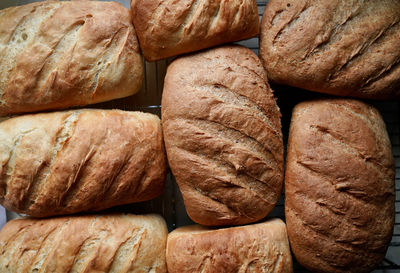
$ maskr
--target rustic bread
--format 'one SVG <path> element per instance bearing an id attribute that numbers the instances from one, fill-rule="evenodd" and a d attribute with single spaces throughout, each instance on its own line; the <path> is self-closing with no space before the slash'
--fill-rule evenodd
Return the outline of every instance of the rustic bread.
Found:
<path id="1" fill-rule="evenodd" d="M 249 223 L 262 219 L 271 211 L 280 197 L 283 180 L 283 150 L 280 114 L 260 61 L 251 50 L 238 46 L 226 46 L 179 58 L 168 67 L 162 99 L 162 119 L 165 142 L 169 164 L 182 193 L 187 211 L 192 220 L 202 225 L 228 225 Z"/>
<path id="2" fill-rule="evenodd" d="M 148 200 L 160 195 L 163 189 L 166 169 L 166 162 L 163 145 L 160 121 L 157 116 L 145 113 L 114 110 L 76 110 L 72 111 L 20 116 L 0 123 L 0 160 L 1 164 L 0 191 L 0 203 L 10 210 L 38 217 L 72 213 L 89 210 L 98 210 L 117 205 Z"/>
<path id="3" fill-rule="evenodd" d="M 285 188 L 286 195 L 285 211 L 290 244 L 298 262 L 314 272 L 360 273 L 372 271 L 383 259 L 392 234 L 394 221 L 394 163 L 391 151 L 391 147 L 384 122 L 376 109 L 361 102 L 345 99 L 328 99 L 300 103 L 295 107 L 291 123 L 287 157 Z"/>
<path id="4" fill-rule="evenodd" d="M 85 105 L 127 96 L 131 95 L 137 92 L 141 86 L 143 75 L 143 65 L 135 32 L 131 20 L 131 16 L 128 10 L 119 4 L 111 2 L 79 1 L 66 2 L 49 1 L 33 3 L 23 6 L 8 8 L 0 11 L 0 115 L 7 115 L 16 113 L 31 112 L 48 109 L 58 109 L 78 105 Z"/>
<path id="5" fill-rule="evenodd" d="M 102 272 L 117 273 L 127 272 L 144 273 L 150 272 L 159 273 L 167 272 L 165 260 L 165 251 L 168 232 L 164 220 L 159 215 L 147 215 L 143 216 L 115 214 L 111 215 L 76 216 L 45 219 L 19 219 L 8 222 L 0 232 L 0 272 L 5 273 L 51 272 L 64 273 Z"/>
<path id="6" fill-rule="evenodd" d="M 148 61 L 153 61 L 222 44 L 248 38 L 255 36 L 259 33 L 259 18 L 256 0 L 208 0 L 204 1 L 190 0 L 166 1 L 168 0 L 131 0 L 133 20 L 143 54 Z"/>
<path id="7" fill-rule="evenodd" d="M 376 99 L 400 98 L 400 1 L 386 0 L 379 1 L 345 0 L 320 0 L 316 1 L 300 0 L 270 0 L 265 10 L 261 25 L 260 46 L 260 55 L 270 80 L 277 83 L 284 84 L 329 94 Z"/>
<path id="8" fill-rule="evenodd" d="M 286 227 L 283 221 L 279 219 L 274 219 L 266 222 L 252 225 L 220 229 L 210 229 L 199 226 L 189 226 L 176 229 L 168 235 L 166 259 L 169 273 L 232 272 L 254 272 L 277 273 L 293 273 L 291 254 L 286 231 Z"/>

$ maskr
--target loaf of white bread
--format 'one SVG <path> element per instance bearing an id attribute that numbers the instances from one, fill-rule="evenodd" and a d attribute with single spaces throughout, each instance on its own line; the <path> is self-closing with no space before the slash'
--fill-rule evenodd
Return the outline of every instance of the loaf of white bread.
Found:
<path id="1" fill-rule="evenodd" d="M 212 229 L 199 226 L 190 226 L 179 228 L 170 233 L 168 237 L 166 258 L 167 258 L 168 273 L 185 273 L 216 272 L 222 273 L 227 272 L 254 272 L 277 273 L 293 273 L 291 254 L 284 222 L 279 219 L 273 219 L 262 223 L 244 226 L 220 229 Z"/>
<path id="2" fill-rule="evenodd" d="M 0 123 L 0 203 L 10 210 L 38 217 L 75 213 L 81 211 L 105 209 L 112 206 L 148 200 L 157 197 L 163 190 L 166 168 L 166 162 L 160 121 L 157 116 L 146 113 L 115 110 L 75 110 L 71 111 L 36 114 L 15 117 Z"/>
<path id="3" fill-rule="evenodd" d="M 129 11 L 120 4 L 113 2 L 87 1 L 46 1 L 0 10 L 0 115 L 7 115 L 16 113 L 33 112 L 50 109 L 59 109 L 79 105 L 85 105 L 128 96 L 134 94 L 140 89 L 143 79 L 144 69 L 135 32 Z"/>
<path id="4" fill-rule="evenodd" d="M 131 10 L 133 17 L 133 21 L 144 57 L 149 61 L 153 61 L 218 45 L 249 38 L 257 35 L 259 31 L 259 18 L 256 0 L 207 0 L 203 1 L 191 0 L 177 0 L 173 1 L 161 0 L 131 0 Z"/>
<path id="5" fill-rule="evenodd" d="M 109 273 L 166 273 L 165 250 L 168 233 L 164 219 L 157 215 L 146 215 L 140 216 L 125 214 L 112 214 L 110 215 L 101 215 L 58 217 L 49 219 L 18 219 L 8 222 L 0 232 L 0 272 L 5 273 L 51 272 L 64 273 L 100 272 Z"/>

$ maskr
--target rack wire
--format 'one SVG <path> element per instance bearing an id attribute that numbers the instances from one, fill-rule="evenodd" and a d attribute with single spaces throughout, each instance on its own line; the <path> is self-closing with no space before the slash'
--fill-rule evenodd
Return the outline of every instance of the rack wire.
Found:
<path id="1" fill-rule="evenodd" d="M 400 273 L 400 102 L 392 101 L 367 101 L 376 107 L 380 112 L 386 124 L 392 145 L 392 150 L 395 161 L 395 192 L 396 196 L 395 207 L 395 224 L 392 239 L 388 249 L 387 254 L 383 262 L 377 269 L 372 272 L 377 273 Z M 296 90 L 295 88 L 283 87 L 282 86 L 276 87 L 272 86 L 277 92 L 275 92 L 278 98 L 278 105 L 280 106 L 283 118 L 282 120 L 284 135 L 287 139 L 289 122 L 288 117 L 289 117 L 293 106 L 298 102 L 309 97 L 314 97 L 319 95 L 309 93 L 303 90 Z M 241 44 L 250 48 L 258 54 L 258 38 L 254 38 L 242 42 Z M 274 211 L 271 214 L 271 216 L 281 217 L 284 213 L 283 200 L 283 196 Z M 269 0 L 262 1 L 257 1 L 260 20 Z M 295 272 L 309 272 L 296 263 L 294 265 Z M 303 95 L 291 97 L 294 94 L 298 94 L 299 91 Z M 284 94 L 290 94 L 285 96 Z"/>
<path id="2" fill-rule="evenodd" d="M 366 101 L 375 106 L 381 113 L 386 124 L 391 141 L 396 167 L 396 201 L 395 205 L 396 211 L 396 216 L 393 236 L 385 260 L 373 273 L 400 273 L 400 128 L 400 102 L 392 101 Z M 99 105 L 103 108 L 117 108 L 131 110 L 138 110 L 150 112 L 160 115 L 161 109 L 160 105 L 164 79 L 167 67 L 173 58 L 151 63 L 145 62 L 145 68 L 146 72 L 145 83 L 138 95 L 125 99 L 118 100 Z M 138 205 L 135 204 L 128 209 L 133 212 L 143 213 L 143 211 L 154 212 L 158 212 L 162 214 L 167 222 L 169 231 L 184 225 L 193 224 L 186 212 L 181 194 L 173 176 L 169 170 L 167 177 L 166 187 L 163 195 L 155 200 Z M 321 96 L 320 94 L 294 88 L 281 86 L 272 86 L 275 92 L 282 115 L 282 126 L 284 138 L 284 143 L 287 143 L 287 139 L 292 109 L 298 103 L 304 100 Z M 277 217 L 284 219 L 284 196 L 282 196 L 274 210 L 269 214 L 268 218 Z M 252 38 L 238 43 L 251 49 L 258 55 L 258 38 Z M 267 0 L 257 1 L 260 19 L 264 12 Z M 294 269 L 296 273 L 305 273 L 309 272 L 294 261 Z"/>
<path id="3" fill-rule="evenodd" d="M 367 101 L 372 104 L 380 111 L 387 126 L 392 145 L 396 169 L 395 184 L 396 182 L 396 197 L 395 206 L 396 210 L 395 219 L 395 225 L 392 239 L 385 260 L 373 273 L 400 273 L 400 128 L 400 102 L 393 101 L 385 102 Z M 134 110 L 149 112 L 160 115 L 161 109 L 160 105 L 164 79 L 167 67 L 172 59 L 149 63 L 145 62 L 145 80 L 142 89 L 137 95 L 126 98 L 87 107 L 95 108 Z M 162 214 L 166 220 L 169 230 L 171 230 L 177 227 L 193 223 L 187 215 L 184 207 L 183 200 L 175 181 L 170 171 L 167 173 L 166 187 L 162 196 L 154 200 L 137 204 L 119 207 L 110 209 L 112 211 L 120 211 L 136 213 L 156 212 Z M 283 86 L 272 86 L 278 99 L 278 104 L 282 113 L 282 122 L 284 138 L 284 143 L 287 143 L 287 139 L 291 113 L 293 106 L 305 99 L 318 97 L 318 94 Z M 283 195 L 274 210 L 270 213 L 269 217 L 278 217 L 284 219 L 284 207 L 283 202 L 284 198 Z M 253 38 L 238 43 L 251 49 L 258 54 L 258 38 Z M 19 0 L 17 1 L 8 0 L 4 1 L 0 1 L 0 9 L 9 5 L 24 4 L 39 0 Z M 259 14 L 261 18 L 268 0 L 257 1 Z M 295 262 L 294 269 L 296 273 L 306 273 L 307 271 Z M 129 0 L 114 0 L 129 8 Z M 18 215 L 7 212 L 8 219 L 17 217 Z"/>

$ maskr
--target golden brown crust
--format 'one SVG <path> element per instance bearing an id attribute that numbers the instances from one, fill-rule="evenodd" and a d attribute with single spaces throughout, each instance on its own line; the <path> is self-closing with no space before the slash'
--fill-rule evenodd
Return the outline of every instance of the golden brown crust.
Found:
<path id="1" fill-rule="evenodd" d="M 259 21 L 257 5 L 255 0 L 167 0 L 131 0 L 133 20 L 136 29 L 143 54 L 148 61 L 153 61 L 226 43 L 253 37 L 259 33 Z"/>
<path id="2" fill-rule="evenodd" d="M 359 101 L 342 99 L 333 99 L 304 102 L 296 106 L 293 112 L 289 138 L 285 183 L 285 211 L 290 243 L 297 260 L 304 266 L 315 272 L 333 272 L 337 273 L 352 272 L 356 273 L 369 272 L 380 263 L 384 256 L 392 235 L 394 220 L 394 164 L 390 143 L 383 120 L 376 109 Z"/>
<path id="3" fill-rule="evenodd" d="M 168 235 L 167 252 L 166 256 L 169 273 L 228 272 L 254 272 L 277 273 L 293 273 L 292 262 L 285 224 L 280 219 L 274 219 L 263 223 L 245 226 L 221 229 L 208 229 L 198 226 L 192 226 L 179 228 Z"/>
<path id="4" fill-rule="evenodd" d="M 156 115 L 137 112 L 127 112 L 116 110 L 77 110 L 73 111 L 20 116 L 0 123 L 0 158 L 1 164 L 0 197 L 1 204 L 8 209 L 38 217 L 74 213 L 80 211 L 104 209 L 113 206 L 152 199 L 161 194 L 164 184 L 166 165 L 160 121 Z"/>
<path id="5" fill-rule="evenodd" d="M 260 47 L 260 55 L 270 80 L 278 83 L 290 85 L 329 94 L 377 99 L 400 98 L 400 2 L 391 0 L 373 1 L 353 0 L 349 1 L 337 0 L 320 0 L 316 1 L 304 0 L 270 0 L 266 8 L 261 24 Z"/>
<path id="6" fill-rule="evenodd" d="M 149 272 L 166 273 L 165 250 L 168 233 L 164 219 L 157 215 L 147 215 L 141 216 L 116 214 L 114 215 L 103 215 L 63 217 L 47 219 L 19 219 L 8 222 L 3 228 L 0 233 L 0 272 L 5 273 L 51 272 L 64 273 L 98 272 L 119 273 L 145 273 Z"/>
<path id="7" fill-rule="evenodd" d="M 85 105 L 127 96 L 131 95 L 137 92 L 141 86 L 143 75 L 143 65 L 136 36 L 129 11 L 119 4 L 93 1 L 51 2 L 34 3 L 23 6 L 4 9 L 0 14 L 0 93 L 0 115 L 5 115 L 51 109 L 58 109 L 78 105 Z"/>
<path id="8" fill-rule="evenodd" d="M 260 61 L 251 50 L 238 46 L 227 46 L 176 59 L 168 68 L 162 98 L 162 118 L 166 149 L 170 166 L 182 192 L 188 214 L 195 222 L 205 225 L 227 225 L 254 222 L 266 216 L 275 205 L 281 193 L 283 176 L 283 148 L 279 109 L 276 104 L 272 91 L 269 87 Z"/>

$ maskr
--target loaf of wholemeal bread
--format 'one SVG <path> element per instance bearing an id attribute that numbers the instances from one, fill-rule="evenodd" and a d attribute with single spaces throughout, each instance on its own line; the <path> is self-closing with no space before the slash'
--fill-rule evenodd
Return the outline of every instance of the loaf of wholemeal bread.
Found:
<path id="1" fill-rule="evenodd" d="M 190 0 L 166 1 L 168 0 L 131 0 L 133 20 L 136 29 L 143 54 L 147 60 L 152 61 L 169 57 L 210 47 L 221 44 L 249 38 L 258 34 L 259 30 L 259 20 L 256 0 L 208 0 L 204 1 Z"/>
<path id="2" fill-rule="evenodd" d="M 283 148 L 279 109 L 276 104 L 272 91 L 269 87 L 261 62 L 251 50 L 238 46 L 227 46 L 210 50 L 177 59 L 168 67 L 162 99 L 162 118 L 166 149 L 170 166 L 182 193 L 188 214 L 195 222 L 205 225 L 226 225 L 250 223 L 263 218 L 272 210 L 281 194 L 283 175 Z"/>
<path id="3" fill-rule="evenodd" d="M 293 273 L 292 262 L 285 224 L 280 219 L 274 219 L 263 223 L 245 226 L 221 229 L 209 229 L 199 226 L 191 226 L 179 228 L 168 235 L 166 259 L 169 273 L 231 272 L 254 272 L 277 273 Z"/>
<path id="4" fill-rule="evenodd" d="M 8 8 L 0 11 L 0 115 L 28 112 L 50 109 L 58 109 L 78 105 L 85 105 L 127 96 L 131 95 L 137 92 L 141 86 L 143 75 L 143 65 L 135 32 L 131 20 L 131 16 L 128 10 L 119 4 L 111 2 L 69 1 L 48 1 L 34 3 L 23 6 Z"/>
<path id="5" fill-rule="evenodd" d="M 383 259 L 392 235 L 394 220 L 394 165 L 390 143 L 384 123 L 377 110 L 370 106 L 354 100 L 337 99 L 302 102 L 295 107 L 292 117 L 288 147 L 285 187 L 286 196 L 285 205 L 286 220 L 291 247 L 298 262 L 313 272 L 336 273 L 359 273 L 372 271 Z"/>
<path id="6" fill-rule="evenodd" d="M 337 95 L 359 97 L 375 99 L 400 98 L 400 1 L 387 0 L 373 1 L 353 0 L 349 1 L 339 0 L 321 0 L 317 1 L 299 0 L 270 0 L 265 10 L 261 24 L 260 47 L 260 54 L 270 80 L 277 83 L 290 85 L 315 91 Z"/>
<path id="7" fill-rule="evenodd" d="M 76 216 L 45 219 L 19 219 L 8 222 L 0 232 L 0 273 L 24 273 L 43 272 L 72 273 L 95 272 L 122 273 L 145 273 L 149 272 L 160 273 L 166 272 L 165 251 L 168 232 L 164 220 L 159 215 L 147 215 L 143 216 L 114 214 L 110 215 Z"/>
<path id="8" fill-rule="evenodd" d="M 161 194 L 164 183 L 166 164 L 159 118 L 152 114 L 114 110 L 77 110 L 72 111 L 20 116 L 0 123 L 0 160 L 1 164 L 0 191 L 0 203 L 10 210 L 38 217 L 72 213 L 89 210 L 98 210 L 117 205 L 148 200 Z"/>

